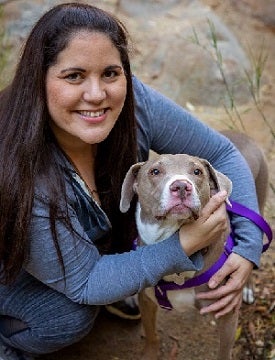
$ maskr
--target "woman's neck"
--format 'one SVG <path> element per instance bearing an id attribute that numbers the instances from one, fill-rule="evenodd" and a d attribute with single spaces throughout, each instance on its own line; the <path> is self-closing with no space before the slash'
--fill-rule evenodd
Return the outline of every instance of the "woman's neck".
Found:
<path id="1" fill-rule="evenodd" d="M 85 183 L 89 190 L 92 196 L 99 200 L 97 197 L 97 190 L 95 180 L 95 165 L 96 149 L 96 145 L 88 145 L 90 146 L 77 147 L 79 148 L 73 147 L 68 148 L 61 147 L 65 153 L 78 174 L 82 179 Z"/>

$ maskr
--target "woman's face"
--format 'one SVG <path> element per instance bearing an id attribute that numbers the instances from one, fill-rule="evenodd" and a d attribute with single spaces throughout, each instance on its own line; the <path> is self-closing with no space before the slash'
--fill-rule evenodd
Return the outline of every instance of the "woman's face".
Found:
<path id="1" fill-rule="evenodd" d="M 102 33 L 81 31 L 72 37 L 67 47 L 58 55 L 56 64 L 50 67 L 46 76 L 46 86 L 47 104 L 51 119 L 51 127 L 59 143 L 63 149 L 81 146 L 87 144 L 97 144 L 104 140 L 112 129 L 123 107 L 126 95 L 126 79 L 122 65 L 119 52 L 108 37 Z"/>

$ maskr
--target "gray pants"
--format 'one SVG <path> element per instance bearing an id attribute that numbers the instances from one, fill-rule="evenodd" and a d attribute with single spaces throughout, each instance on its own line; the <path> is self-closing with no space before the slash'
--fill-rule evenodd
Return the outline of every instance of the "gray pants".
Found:
<path id="1" fill-rule="evenodd" d="M 76 304 L 62 294 L 55 291 L 41 283 L 25 272 L 22 272 L 14 284 L 7 286 L 0 285 L 0 336 L 7 344 L 23 351 L 35 354 L 43 354 L 55 351 L 75 343 L 88 334 L 92 327 L 100 307 Z"/>

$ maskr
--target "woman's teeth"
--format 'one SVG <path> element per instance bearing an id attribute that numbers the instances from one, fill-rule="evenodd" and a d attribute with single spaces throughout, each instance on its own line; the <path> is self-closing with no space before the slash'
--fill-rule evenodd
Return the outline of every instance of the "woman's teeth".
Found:
<path id="1" fill-rule="evenodd" d="M 99 110 L 101 111 L 92 112 L 94 111 L 81 111 L 80 114 L 86 117 L 99 117 L 103 115 L 104 114 L 104 110 Z"/>

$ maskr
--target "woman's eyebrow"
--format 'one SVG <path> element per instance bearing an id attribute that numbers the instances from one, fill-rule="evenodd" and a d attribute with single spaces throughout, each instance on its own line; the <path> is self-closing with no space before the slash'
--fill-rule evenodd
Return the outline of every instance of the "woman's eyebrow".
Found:
<path id="1" fill-rule="evenodd" d="M 72 71 L 76 71 L 85 73 L 86 71 L 85 69 L 77 67 L 69 67 L 71 68 L 66 68 L 62 70 L 61 69 L 61 73 L 69 72 Z M 111 64 L 113 65 L 109 65 L 104 68 L 108 70 L 118 68 L 120 69 L 122 69 L 124 68 L 120 65 L 116 64 Z"/>
<path id="2" fill-rule="evenodd" d="M 106 69 L 115 68 L 122 68 L 120 69 L 124 68 L 120 65 L 116 64 L 114 64 L 106 66 Z"/>
<path id="3" fill-rule="evenodd" d="M 61 74 L 62 73 L 70 71 L 73 71 L 86 72 L 86 70 L 81 68 L 75 67 L 71 67 L 69 68 L 68 68 L 61 70 Z"/>

